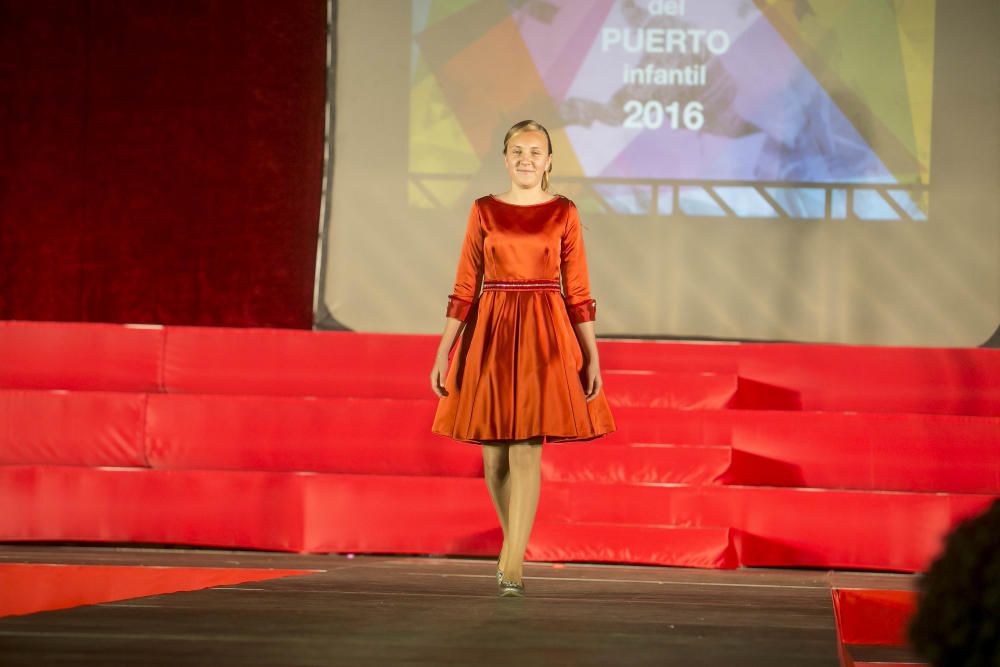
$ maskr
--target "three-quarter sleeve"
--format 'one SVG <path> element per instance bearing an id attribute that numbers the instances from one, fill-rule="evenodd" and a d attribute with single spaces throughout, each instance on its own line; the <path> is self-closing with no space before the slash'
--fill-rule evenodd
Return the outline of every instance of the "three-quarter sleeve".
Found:
<path id="1" fill-rule="evenodd" d="M 561 269 L 565 302 L 570 319 L 574 323 L 596 320 L 596 300 L 591 297 L 588 271 L 581 224 L 576 206 L 571 202 L 568 207 L 567 220 L 562 239 L 561 260 Z"/>
<path id="2" fill-rule="evenodd" d="M 452 293 L 450 294 L 445 316 L 465 321 L 476 297 L 483 275 L 483 246 L 484 238 L 477 203 L 473 202 L 468 219 Z"/>

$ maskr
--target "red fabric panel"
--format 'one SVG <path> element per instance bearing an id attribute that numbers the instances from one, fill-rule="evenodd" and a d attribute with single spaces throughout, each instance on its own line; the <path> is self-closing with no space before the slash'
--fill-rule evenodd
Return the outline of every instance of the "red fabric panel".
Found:
<path id="1" fill-rule="evenodd" d="M 614 395 L 608 394 L 608 401 L 615 406 L 637 406 L 678 409 L 723 409 L 737 396 L 738 378 L 732 374 L 720 374 L 705 372 L 683 372 L 649 371 L 640 373 L 609 368 L 601 372 L 606 386 L 614 386 Z"/>
<path id="2" fill-rule="evenodd" d="M 162 329 L 133 328 L 117 325 L 38 322 L 0 322 L 0 387 L 8 388 L 131 391 L 158 391 L 160 387 L 161 361 L 164 333 Z"/>
<path id="3" fill-rule="evenodd" d="M 0 540 L 127 542 L 147 542 L 299 552 L 303 544 L 302 481 L 307 475 L 246 472 L 122 470 L 60 466 L 0 466 L 0 532 Z"/>
<path id="4" fill-rule="evenodd" d="M 148 596 L 260 581 L 316 572 L 321 570 L 298 570 L 227 568 L 197 568 L 44 564 L 0 564 L 0 589 L 4 594 L 0 598 L 0 616 L 20 615 Z"/>
<path id="5" fill-rule="evenodd" d="M 734 373 L 703 371 L 662 371 L 607 368 L 602 367 L 602 375 L 606 385 L 614 388 L 614 393 L 608 395 L 608 399 L 615 407 L 643 407 L 691 410 L 748 409 L 761 410 L 801 410 L 801 399 L 796 388 L 779 387 L 741 377 Z"/>
<path id="6" fill-rule="evenodd" d="M 772 567 L 795 566 L 889 570 L 907 572 L 924 571 L 941 550 L 943 537 L 961 520 L 984 511 L 994 496 L 895 493 L 740 487 L 718 487 L 712 491 L 720 502 L 716 509 L 731 517 L 731 525 L 742 530 L 739 547 L 742 565 Z M 702 521 L 712 522 L 713 518 L 706 511 Z"/>
<path id="7" fill-rule="evenodd" d="M 743 377 L 739 377 L 736 393 L 725 407 L 731 409 L 776 410 L 802 410 L 802 403 L 799 390 L 795 388 L 781 387 Z"/>
<path id="8" fill-rule="evenodd" d="M 170 392 L 315 396 L 341 396 L 395 398 L 433 398 L 428 379 L 421 385 L 422 375 L 428 376 L 434 348 L 429 337 L 339 332 L 305 332 L 270 329 L 243 329 L 172 327 L 168 329 L 165 353 L 165 386 Z"/>
<path id="9" fill-rule="evenodd" d="M 709 483 L 724 473 L 726 483 L 784 486 L 981 493 L 1000 493 L 999 419 L 921 415 L 852 415 L 742 411 L 707 412 L 623 409 L 624 430 L 604 445 L 550 447 L 543 458 L 547 480 Z M 425 431 L 434 404 L 424 401 L 170 395 L 153 395 L 151 400 L 147 439 L 150 466 L 165 468 L 206 468 L 472 476 L 483 474 L 479 448 L 434 437 Z M 146 465 L 140 441 L 142 397 L 115 394 L 12 392 L 1 403 L 10 425 L 0 459 L 8 463 L 60 463 L 84 465 Z"/>
<path id="10" fill-rule="evenodd" d="M 906 628 L 916 609 L 916 593 L 912 591 L 887 590 L 847 589 L 833 588 L 832 593 L 838 630 L 842 643 L 860 645 L 907 646 Z"/>
<path id="11" fill-rule="evenodd" d="M 367 475 L 317 475 L 306 478 L 304 502 L 306 522 L 304 551 L 313 552 L 424 553 L 467 555 L 490 555 L 498 553 L 502 542 L 502 533 L 483 480 L 467 478 L 379 476 Z"/>
<path id="12" fill-rule="evenodd" d="M 653 401 L 685 408 L 799 409 L 809 411 L 848 411 L 938 413 L 1000 416 L 1000 350 L 860 347 L 825 345 L 767 345 L 703 344 L 601 340 L 599 345 L 608 399 L 617 408 L 647 406 Z M 221 393 L 373 396 L 403 398 L 433 398 L 427 377 L 438 337 L 413 335 L 187 329 L 168 331 L 166 378 L 170 391 Z M 709 389 L 710 398 L 692 389 L 693 384 Z"/>
<path id="13" fill-rule="evenodd" d="M 141 394 L 22 391 L 0 390 L 0 464 L 59 464 L 64 465 L 145 467 L 146 463 L 143 442 L 143 427 L 145 416 L 146 395 Z"/>
<path id="14" fill-rule="evenodd" d="M 1000 374 L 1000 351 L 817 346 L 705 345 L 600 341 L 609 399 L 621 406 L 648 404 L 650 370 L 664 373 L 654 376 L 661 396 L 687 391 L 691 382 L 722 383 L 731 389 L 714 402 L 729 400 L 728 407 L 786 407 L 800 394 L 804 410 L 870 410 L 876 412 L 940 412 L 953 409 L 959 413 L 1000 416 L 1000 387 L 992 380 Z M 296 332 L 268 329 L 222 329 L 171 327 L 166 334 L 165 369 L 167 389 L 175 392 L 365 396 L 428 398 L 426 358 L 432 358 L 435 341 L 432 337 L 334 332 Z M 101 337 L 114 328 L 97 325 L 59 325 L 0 322 L 0 374 L 6 382 L 33 375 L 45 381 L 45 373 L 56 374 L 49 366 L 69 367 L 93 389 L 94 377 L 136 372 L 137 362 L 123 355 L 98 359 L 86 367 L 88 348 L 104 353 L 111 341 Z M 121 336 L 161 336 L 159 332 L 122 329 Z M 735 395 L 726 374 L 741 383 Z M 105 379 L 103 388 L 122 388 Z M 138 364 L 142 373 L 150 370 L 149 364 Z M 859 378 L 856 369 L 866 368 L 866 375 Z M 684 407 L 710 407 L 687 402 Z M 116 347 L 128 339 L 114 339 Z"/>
<path id="15" fill-rule="evenodd" d="M 909 412 L 1000 416 L 1000 349 L 914 348 L 834 345 L 694 343 L 672 342 L 630 342 L 603 340 L 600 353 L 602 369 L 639 369 L 676 372 L 696 371 L 737 374 L 742 378 L 799 392 L 802 410 L 828 411 L 849 410 L 877 412 Z M 609 399 L 613 398 L 616 390 L 606 381 Z"/>
<path id="16" fill-rule="evenodd" d="M 735 528 L 741 564 L 753 566 L 795 566 L 879 569 L 914 572 L 924 569 L 939 551 L 942 537 L 960 520 L 984 510 L 993 496 L 973 495 L 917 494 L 731 486 L 686 487 L 549 483 L 544 489 L 538 512 L 541 516 L 546 496 L 562 496 L 551 505 L 568 513 L 557 517 L 561 521 L 615 524 L 720 527 Z"/>
<path id="17" fill-rule="evenodd" d="M 734 568 L 738 566 L 738 558 L 732 543 L 729 529 L 722 528 L 644 526 L 621 526 L 602 524 L 568 523 L 549 523 L 541 521 L 536 523 L 532 531 L 527 557 L 534 560 L 600 562 L 616 562 L 683 567 L 722 568 Z"/>
<path id="18" fill-rule="evenodd" d="M 547 480 L 709 483 L 725 472 L 728 483 L 786 486 L 999 493 L 997 456 L 998 419 L 915 415 L 849 415 L 744 411 L 707 412 L 636 410 L 621 444 L 550 448 L 543 457 Z M 426 401 L 412 401 L 167 395 L 152 397 L 148 436 L 150 462 L 157 468 L 215 468 L 333 472 L 475 476 L 483 474 L 478 448 L 429 437 L 424 433 L 430 408 Z M 730 445 L 711 446 L 712 442 L 733 443 L 736 452 L 730 469 Z M 688 442 L 695 446 L 662 446 Z"/>
<path id="19" fill-rule="evenodd" d="M 321 187 L 325 92 L 326 8 L 325 0 L 160 3 L 123 0 L 67 0 L 57 3 L 7 2 L 0 23 L 0 62 L 13 63 L 0 78 L 0 181 L 4 195 L 0 220 L 0 318 L 9 319 L 310 327 Z"/>
<path id="20" fill-rule="evenodd" d="M 705 419 L 717 418 L 731 424 L 731 442 L 734 452 L 732 469 L 725 479 L 727 483 L 765 485 L 883 490 L 1000 494 L 1000 417 L 980 417 L 932 415 L 805 413 L 731 413 L 723 415 L 705 415 Z"/>
<path id="21" fill-rule="evenodd" d="M 660 409 L 656 408 L 619 406 L 615 408 L 617 431 L 607 436 L 608 444 L 614 442 L 730 446 L 732 425 L 726 418 L 730 411 L 705 411 Z"/>
<path id="22" fill-rule="evenodd" d="M 307 551 L 352 551 L 406 553 L 444 553 L 460 555 L 495 555 L 501 547 L 503 537 L 483 480 L 416 477 L 320 475 L 308 479 L 307 513 L 312 519 L 306 533 L 316 541 L 307 542 Z M 670 528 L 652 526 L 589 524 L 569 520 L 575 495 L 565 492 L 574 485 L 550 484 L 542 495 L 527 554 L 528 559 L 546 559 L 625 562 L 704 567 L 735 567 L 735 553 L 731 548 L 727 528 Z M 620 487 L 612 485 L 585 485 L 598 498 L 607 502 Z"/>
<path id="23" fill-rule="evenodd" d="M 147 425 L 147 455 L 153 468 L 228 469 L 418 475 L 483 476 L 482 452 L 476 446 L 444 441 L 426 432 L 435 407 L 429 401 L 401 401 L 350 399 L 312 399 L 285 397 L 150 395 Z"/>
<path id="24" fill-rule="evenodd" d="M 464 478 L 201 471 L 111 470 L 58 466 L 17 467 L 0 465 L 0 506 L 15 509 L 0 514 L 0 539 L 158 542 L 280 550 L 433 553 L 484 555 L 496 553 L 503 539 L 483 480 Z M 740 565 L 826 567 L 922 571 L 939 550 L 941 537 L 959 520 L 983 510 L 991 497 L 935 494 L 893 494 L 741 487 L 628 486 L 608 484 L 567 484 L 551 482 L 544 487 L 537 514 L 539 524 L 576 524 L 579 559 L 602 552 L 627 559 L 628 526 L 635 527 L 635 542 L 651 547 L 649 527 L 733 529 Z M 692 551 L 682 558 L 708 563 L 708 555 L 729 563 L 714 532 L 679 534 Z M 677 565 L 683 554 L 665 546 L 657 552 Z"/>
<path id="25" fill-rule="evenodd" d="M 632 484 L 658 483 L 663 484 L 710 484 L 721 478 L 730 468 L 732 461 L 732 449 L 726 446 L 647 445 L 642 443 L 613 445 L 602 443 L 583 447 L 561 446 L 544 447 L 542 457 L 542 479 L 551 481 Z"/>
<path id="26" fill-rule="evenodd" d="M 61 467 L 0 467 L 0 504 L 18 510 L 0 515 L 0 540 L 60 540 L 158 542 L 281 550 L 493 555 L 499 550 L 502 536 L 483 480 L 455 478 L 272 474 L 218 471 L 115 471 Z M 539 535 L 529 546 L 529 558 L 548 558 L 559 550 L 570 560 L 604 560 L 710 567 L 731 567 L 734 563 L 726 529 L 667 529 L 651 527 L 576 526 L 556 525 L 567 512 L 557 495 L 548 499 L 546 512 L 540 512 Z"/>
<path id="27" fill-rule="evenodd" d="M 790 412 L 753 410 L 681 411 L 620 407 L 615 410 L 620 429 L 608 441 L 724 446 L 733 448 L 733 466 L 723 481 L 736 484 L 911 491 L 1000 494 L 1000 418 L 920 414 Z"/>

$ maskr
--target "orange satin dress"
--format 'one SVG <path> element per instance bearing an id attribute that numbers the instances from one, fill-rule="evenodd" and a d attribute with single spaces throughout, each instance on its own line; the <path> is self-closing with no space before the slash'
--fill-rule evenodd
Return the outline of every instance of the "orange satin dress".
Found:
<path id="1" fill-rule="evenodd" d="M 453 290 L 449 297 L 446 315 L 466 322 L 457 341 L 445 381 L 446 396 L 440 397 L 431 431 L 459 441 L 482 444 L 482 440 L 515 439 L 543 436 L 545 443 L 591 440 L 617 430 L 603 387 L 590 402 L 585 397 L 582 351 L 572 323 L 596 320 L 596 300 L 591 297 L 580 217 L 574 203 L 563 195 L 535 205 L 512 205 L 489 195 L 475 200 L 469 215 Z"/>

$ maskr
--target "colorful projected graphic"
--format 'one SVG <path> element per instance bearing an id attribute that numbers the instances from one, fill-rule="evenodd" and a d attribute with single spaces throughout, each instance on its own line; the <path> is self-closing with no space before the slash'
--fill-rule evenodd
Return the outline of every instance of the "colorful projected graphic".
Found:
<path id="1" fill-rule="evenodd" d="M 497 139 L 511 122 L 531 116 L 547 124 L 557 147 L 555 184 L 584 208 L 621 213 L 749 218 L 927 220 L 930 163 L 934 22 L 934 0 L 543 0 L 508 3 L 491 0 L 414 0 L 410 114 L 410 205 L 417 207 L 453 206 L 464 193 L 464 180 L 498 157 Z"/>

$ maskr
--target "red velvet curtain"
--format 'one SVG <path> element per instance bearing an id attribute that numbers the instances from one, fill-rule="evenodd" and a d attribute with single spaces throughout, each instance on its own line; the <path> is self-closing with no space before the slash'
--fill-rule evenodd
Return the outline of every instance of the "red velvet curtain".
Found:
<path id="1" fill-rule="evenodd" d="M 321 184 L 325 87 L 326 11 L 325 0 L 172 0 L 168 2 L 136 2 L 132 0 L 0 0 L 0 319 L 125 322 L 230 326 L 310 327 Z"/>

